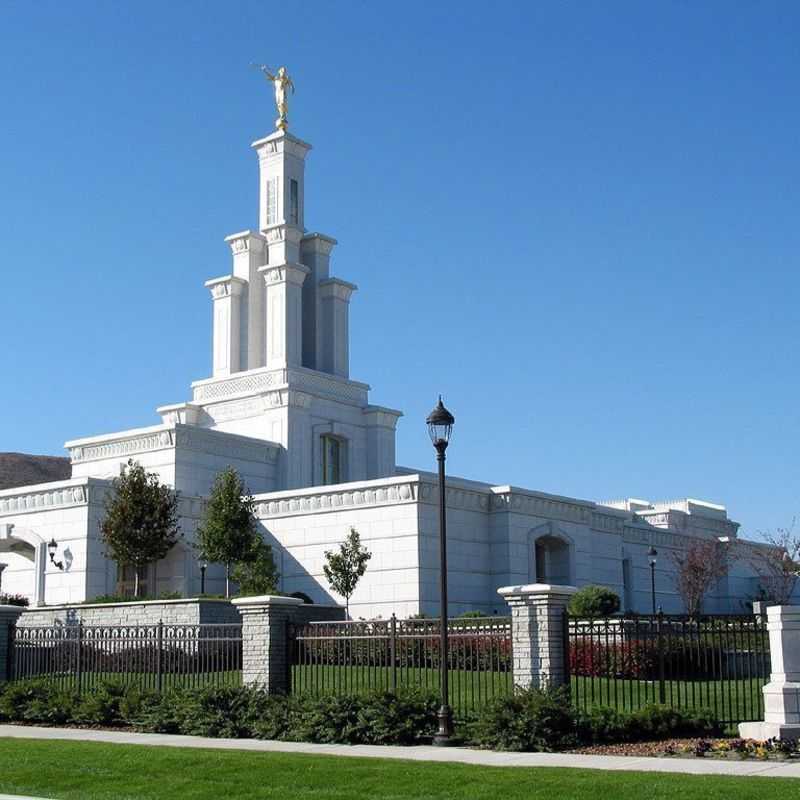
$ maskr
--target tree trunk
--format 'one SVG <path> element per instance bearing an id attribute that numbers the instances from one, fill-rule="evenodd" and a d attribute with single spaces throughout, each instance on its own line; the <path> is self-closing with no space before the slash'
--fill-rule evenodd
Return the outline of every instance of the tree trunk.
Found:
<path id="1" fill-rule="evenodd" d="M 346 601 L 346 614 L 345 619 L 349 621 L 349 595 L 345 597 Z"/>
<path id="2" fill-rule="evenodd" d="M 226 599 L 230 599 L 230 564 L 229 561 L 226 565 L 226 574 L 225 593 Z"/>
<path id="3" fill-rule="evenodd" d="M 134 595 L 135 599 L 139 599 L 139 569 L 138 565 L 134 565 Z"/>

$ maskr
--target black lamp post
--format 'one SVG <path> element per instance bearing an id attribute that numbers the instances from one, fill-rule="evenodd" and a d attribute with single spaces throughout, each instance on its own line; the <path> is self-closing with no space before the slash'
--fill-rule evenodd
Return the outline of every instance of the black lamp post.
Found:
<path id="1" fill-rule="evenodd" d="M 208 563 L 207 558 L 202 553 L 199 559 L 199 566 L 201 574 L 201 590 L 200 594 L 203 595 L 205 594 L 205 583 L 206 571 L 208 567 Z"/>
<path id="2" fill-rule="evenodd" d="M 445 746 L 451 743 L 453 730 L 452 710 L 449 705 L 448 674 L 448 610 L 447 587 L 446 511 L 445 464 L 446 452 L 455 418 L 444 406 L 440 395 L 438 403 L 427 419 L 429 434 L 437 455 L 439 479 L 440 521 L 440 659 L 441 681 L 441 706 L 438 714 L 439 728 L 434 740 L 435 745 Z"/>
<path id="3" fill-rule="evenodd" d="M 54 538 L 51 539 L 47 546 L 48 551 L 50 560 L 53 565 L 58 569 L 64 571 L 64 566 L 63 561 L 55 561 L 55 554 L 57 550 L 58 545 Z"/>
<path id="4" fill-rule="evenodd" d="M 655 580 L 655 569 L 657 561 L 657 551 L 652 545 L 649 549 L 647 554 L 651 573 L 651 588 L 652 610 L 652 614 L 656 616 L 657 610 L 656 603 Z"/>

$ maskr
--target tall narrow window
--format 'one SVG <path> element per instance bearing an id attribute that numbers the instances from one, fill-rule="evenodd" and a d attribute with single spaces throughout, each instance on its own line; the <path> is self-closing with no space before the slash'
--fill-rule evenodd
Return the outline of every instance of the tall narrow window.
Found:
<path id="1" fill-rule="evenodd" d="M 290 179 L 290 223 L 297 225 L 299 224 L 299 189 L 298 182 L 294 179 Z"/>
<path id="2" fill-rule="evenodd" d="M 278 177 L 273 177 L 268 180 L 266 186 L 266 221 L 267 225 L 272 225 L 277 223 L 278 219 Z"/>
<path id="3" fill-rule="evenodd" d="M 322 435 L 322 480 L 324 485 L 336 484 L 341 482 L 341 462 L 342 448 L 340 440 L 335 437 L 327 435 Z"/>

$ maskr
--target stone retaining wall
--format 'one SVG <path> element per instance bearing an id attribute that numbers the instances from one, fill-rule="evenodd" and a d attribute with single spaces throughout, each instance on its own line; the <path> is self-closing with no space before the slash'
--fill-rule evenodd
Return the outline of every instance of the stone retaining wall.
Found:
<path id="1" fill-rule="evenodd" d="M 241 614 L 229 600 L 207 599 L 179 599 L 117 603 L 58 606 L 25 610 L 17 623 L 18 627 L 52 626 L 82 623 L 86 625 L 154 625 L 160 622 L 171 625 L 221 624 L 241 624 Z"/>
<path id="2" fill-rule="evenodd" d="M 160 621 L 170 625 L 223 624 L 241 624 L 242 620 L 239 610 L 229 600 L 204 598 L 98 604 L 87 604 L 25 609 L 17 623 L 18 627 L 54 626 L 76 624 L 80 621 L 85 625 L 154 625 Z M 345 610 L 342 606 L 306 604 L 295 607 L 292 622 L 302 625 L 310 621 L 345 620 Z"/>

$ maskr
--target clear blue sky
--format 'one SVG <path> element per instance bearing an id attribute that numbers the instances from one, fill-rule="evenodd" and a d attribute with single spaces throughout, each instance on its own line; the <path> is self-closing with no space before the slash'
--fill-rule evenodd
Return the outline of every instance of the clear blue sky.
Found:
<path id="1" fill-rule="evenodd" d="M 291 108 L 292 132 L 314 144 L 307 169 L 307 226 L 338 238 L 333 271 L 361 287 L 352 304 L 352 375 L 373 384 L 372 401 L 404 409 L 398 436 L 398 462 L 417 468 L 434 466 L 423 420 L 440 391 L 458 420 L 448 463 L 455 474 L 592 499 L 698 497 L 725 503 L 746 534 L 788 523 L 800 509 L 798 490 L 799 142 L 800 3 L 580 2 L 567 3 L 187 2 L 74 2 L 0 2 L 0 243 L 2 352 L 0 450 L 59 454 L 66 439 L 158 423 L 155 406 L 189 399 L 189 383 L 210 371 L 210 299 L 202 281 L 230 270 L 225 235 L 256 225 L 257 162 L 248 144 L 271 130 L 274 114 L 269 89 L 248 62 L 288 63 L 298 89 Z"/>

